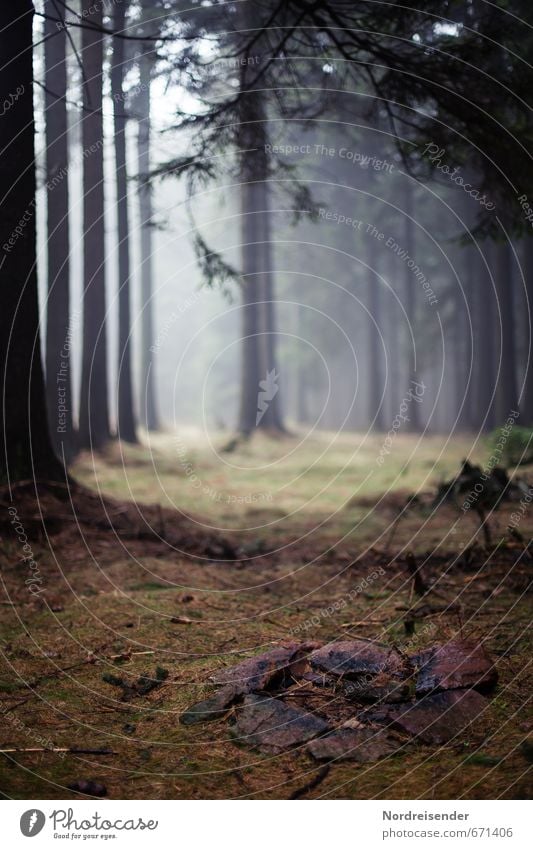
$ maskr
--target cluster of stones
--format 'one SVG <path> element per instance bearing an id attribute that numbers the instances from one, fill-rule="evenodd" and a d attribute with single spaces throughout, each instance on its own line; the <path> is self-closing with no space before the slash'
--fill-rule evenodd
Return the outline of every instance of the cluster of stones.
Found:
<path id="1" fill-rule="evenodd" d="M 321 646 L 315 643 L 287 643 L 228 668 L 221 669 L 211 677 L 211 682 L 220 687 L 212 697 L 190 707 L 179 719 L 187 725 L 223 718 L 231 710 L 230 732 L 234 741 L 268 754 L 277 754 L 291 748 L 302 747 L 318 761 L 349 760 L 368 762 L 397 753 L 407 742 L 436 745 L 463 738 L 467 728 L 489 705 L 482 693 L 489 693 L 497 684 L 497 670 L 481 644 L 460 639 L 434 646 L 412 655 L 367 640 L 345 640 Z M 295 707 L 291 703 L 295 694 L 304 696 L 304 702 Z M 305 695 L 310 695 L 310 707 L 305 707 Z M 314 694 L 321 694 L 317 709 Z"/>

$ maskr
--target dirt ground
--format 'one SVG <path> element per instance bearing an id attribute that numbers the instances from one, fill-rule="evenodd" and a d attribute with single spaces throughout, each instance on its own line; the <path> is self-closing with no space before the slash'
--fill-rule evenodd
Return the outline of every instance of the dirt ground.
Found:
<path id="1" fill-rule="evenodd" d="M 185 436 L 159 435 L 136 447 L 113 446 L 104 457 L 80 456 L 72 477 L 86 488 L 43 488 L 38 504 L 29 485 L 0 495 L 1 646 L 0 693 L 0 792 L 7 798 L 83 798 L 83 793 L 68 787 L 85 779 L 104 784 L 109 798 L 289 798 L 321 770 L 301 749 L 273 757 L 236 746 L 229 738 L 227 719 L 186 728 L 177 720 L 186 707 L 213 691 L 207 683 L 209 673 L 291 638 L 325 640 L 366 636 L 410 651 L 459 635 L 481 640 L 498 664 L 499 683 L 490 705 L 463 740 L 437 748 L 407 747 L 395 756 L 372 764 L 337 763 L 305 798 L 529 798 L 532 769 L 522 742 L 533 729 L 528 703 L 531 691 L 531 557 L 527 548 L 533 529 L 533 512 L 528 505 L 519 518 L 522 541 L 504 535 L 513 505 L 505 505 L 489 519 L 494 545 L 484 549 L 475 516 L 450 504 L 436 510 L 431 504 L 439 483 L 457 471 L 462 456 L 483 460 L 488 448 L 459 438 L 450 443 L 440 437 L 399 436 L 384 466 L 375 463 L 382 439 L 373 437 L 315 435 L 300 442 L 296 437 L 251 443 L 222 454 L 192 433 Z M 404 554 L 413 552 L 431 586 L 425 617 L 418 619 L 414 636 L 405 636 L 404 619 L 414 597 Z M 153 691 L 125 701 L 109 675 L 132 682 L 144 674 L 154 678 L 159 667 L 169 674 Z M 522 468 L 519 475 L 533 478 L 533 470 Z M 409 495 L 419 498 L 405 511 Z"/>

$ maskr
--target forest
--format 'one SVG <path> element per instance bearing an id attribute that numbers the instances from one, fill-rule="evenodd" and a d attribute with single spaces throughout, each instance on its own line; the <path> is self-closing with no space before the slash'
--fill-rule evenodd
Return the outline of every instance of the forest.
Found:
<path id="1" fill-rule="evenodd" d="M 0 7 L 0 417 L 0 798 L 45 800 L 530 799 L 533 727 L 530 705 L 533 460 L 533 9 L 527 0 L 71 0 L 15 0 Z"/>

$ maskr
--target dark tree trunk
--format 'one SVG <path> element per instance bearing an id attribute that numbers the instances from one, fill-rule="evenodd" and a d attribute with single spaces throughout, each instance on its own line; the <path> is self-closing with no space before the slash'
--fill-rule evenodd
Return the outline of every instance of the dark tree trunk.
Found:
<path id="1" fill-rule="evenodd" d="M 495 317 L 495 297 L 490 278 L 489 269 L 478 250 L 476 254 L 476 281 L 475 285 L 478 321 L 477 343 L 478 347 L 477 370 L 477 392 L 478 426 L 481 430 L 490 431 L 495 425 L 494 402 L 496 382 L 496 347 L 497 331 Z M 483 244 L 480 249 L 484 251 L 486 260 L 487 246 Z"/>
<path id="2" fill-rule="evenodd" d="M 0 219 L 0 277 L 2 289 L 2 307 L 0 311 L 0 361 L 2 394 L 0 480 L 9 483 L 29 479 L 64 481 L 66 473 L 54 453 L 47 423 L 47 411 L 40 348 L 36 266 L 35 171 L 33 100 L 32 37 L 33 4 L 28 0 L 15 3 L 3 3 L 0 12 L 0 89 L 12 103 L 0 120 L 0 201 L 2 208 Z"/>
<path id="3" fill-rule="evenodd" d="M 261 299 L 260 313 L 261 325 L 260 344 L 262 368 L 262 380 L 269 374 L 275 376 L 276 393 L 270 401 L 258 427 L 280 431 L 284 430 L 280 405 L 279 374 L 276 353 L 276 325 L 272 249 L 270 194 L 269 186 L 267 180 L 267 169 L 265 168 L 262 182 L 258 184 L 260 209 L 258 214 L 259 234 L 260 244 L 257 245 L 261 259 L 260 271 L 261 275 L 259 280 Z"/>
<path id="4" fill-rule="evenodd" d="M 456 365 L 463 377 L 464 406 L 458 424 L 468 430 L 475 430 L 478 425 L 478 414 L 476 398 L 476 393 L 479 376 L 479 354 L 478 349 L 480 333 L 478 309 L 477 282 L 476 247 L 472 245 L 467 245 L 462 248 L 463 270 L 463 286 L 465 297 L 459 296 L 456 300 L 456 307 L 462 314 L 462 318 L 459 322 L 460 331 L 463 335 L 462 350 L 464 357 L 464 364 L 456 361 Z M 459 396 L 459 387 L 456 383 L 457 403 L 461 400 Z"/>
<path id="5" fill-rule="evenodd" d="M 495 280 L 499 309 L 499 313 L 496 317 L 496 328 L 498 328 L 501 347 L 500 367 L 497 384 L 496 405 L 496 424 L 502 424 L 512 412 L 518 409 L 517 377 L 515 343 L 513 300 L 514 296 L 513 257 L 511 245 L 507 242 L 494 245 L 494 250 L 496 255 L 495 268 Z"/>
<path id="6" fill-rule="evenodd" d="M 401 352 L 401 345 L 402 341 L 399 330 L 404 319 L 403 313 L 400 308 L 400 295 L 397 284 L 397 272 L 393 255 L 389 250 L 384 258 L 387 265 L 387 281 L 390 287 L 387 291 L 387 299 L 390 305 L 386 311 L 386 333 L 387 349 L 389 365 L 387 378 L 388 382 L 387 389 L 387 421 L 392 422 L 397 413 L 403 396 L 401 388 L 404 380 Z"/>
<path id="7" fill-rule="evenodd" d="M 45 20 L 45 110 L 47 217 L 47 291 L 46 314 L 46 384 L 48 415 L 51 439 L 58 457 L 69 463 L 75 453 L 75 435 L 73 426 L 71 361 L 72 339 L 74 328 L 70 326 L 69 255 L 68 127 L 67 104 L 66 29 L 57 27 L 55 20 Z M 46 0 L 45 11 L 52 18 L 57 18 L 57 8 L 53 0 Z"/>
<path id="8" fill-rule="evenodd" d="M 521 419 L 526 425 L 533 426 L 533 236 L 525 236 L 523 242 L 523 262 L 527 303 L 525 320 L 526 320 L 525 334 L 526 344 L 526 371 L 524 380 L 523 401 L 521 408 Z"/>
<path id="9" fill-rule="evenodd" d="M 261 377 L 260 367 L 259 332 L 259 311 L 257 301 L 257 278 L 253 273 L 255 264 L 257 216 L 250 212 L 257 186 L 243 181 L 241 188 L 241 211 L 242 265 L 243 277 L 241 286 L 242 292 L 242 301 L 241 384 L 239 422 L 239 431 L 245 435 L 250 435 L 255 428 L 256 422 L 259 381 Z"/>
<path id="10" fill-rule="evenodd" d="M 245 61 L 241 67 L 241 91 L 245 93 L 241 104 L 239 149 L 243 151 L 241 157 L 242 275 L 242 329 L 243 333 L 242 356 L 242 376 L 239 427 L 241 433 L 248 435 L 255 429 L 283 431 L 280 403 L 279 380 L 275 351 L 275 326 L 271 231 L 271 218 L 268 181 L 269 167 L 265 145 L 268 140 L 267 119 L 263 92 L 249 91 L 250 77 L 258 74 L 257 65 L 251 69 Z M 243 25 L 256 26 L 252 4 L 247 4 L 243 12 Z"/>
<path id="11" fill-rule="evenodd" d="M 117 434 L 120 439 L 132 443 L 137 441 L 135 426 L 132 383 L 130 301 L 130 256 L 128 202 L 128 186 L 126 160 L 126 122 L 123 86 L 125 55 L 125 40 L 116 37 L 113 41 L 113 55 L 111 71 L 111 85 L 114 113 L 118 238 L 118 357 L 117 372 L 118 396 Z M 113 25 L 116 32 L 124 32 L 126 11 L 128 0 L 115 0 Z"/>
<path id="12" fill-rule="evenodd" d="M 384 415 L 382 394 L 383 390 L 383 384 L 381 368 L 381 303 L 380 292 L 381 282 L 378 275 L 377 261 L 378 253 L 375 249 L 377 244 L 373 236 L 367 236 L 362 239 L 365 246 L 365 254 L 364 258 L 368 266 L 365 273 L 367 281 L 367 299 L 369 315 L 367 322 L 368 342 L 368 367 L 367 371 L 368 385 L 368 424 L 376 431 L 381 432 L 384 428 Z"/>
<path id="13" fill-rule="evenodd" d="M 82 120 L 83 192 L 83 226 L 84 230 L 83 249 L 84 280 L 82 366 L 79 425 L 79 442 L 81 447 L 99 449 L 107 442 L 110 436 L 108 405 L 106 319 L 104 201 L 102 87 L 103 37 L 99 31 L 89 25 L 102 28 L 102 6 L 85 0 L 83 4 L 84 20 L 89 26 L 82 27 L 82 58 L 85 75 L 85 109 Z"/>
<path id="14" fill-rule="evenodd" d="M 461 431 L 470 428 L 470 411 L 467 387 L 471 358 L 471 337 L 469 319 L 472 320 L 469 298 L 467 294 L 469 283 L 469 266 L 467 254 L 472 248 L 457 247 L 454 253 L 454 266 L 460 267 L 463 260 L 464 277 L 457 280 L 453 275 L 451 281 L 453 310 L 451 328 L 448 336 L 451 353 L 452 382 L 452 393 L 451 414 L 447 427 L 454 427 Z"/>
<path id="15" fill-rule="evenodd" d="M 155 431 L 160 427 L 155 394 L 154 329 L 153 306 L 153 242 L 152 238 L 153 224 L 152 189 L 150 173 L 151 96 L 150 92 L 153 57 L 149 54 L 144 53 L 139 56 L 139 94 L 136 105 L 139 112 L 138 135 L 139 204 L 141 236 L 141 406 L 143 423 L 147 430 Z M 147 45 L 146 50 L 152 50 L 154 45 Z"/>
<path id="16" fill-rule="evenodd" d="M 405 249 L 408 255 L 415 260 L 416 243 L 413 216 L 414 194 L 411 182 L 408 177 L 405 182 L 403 211 L 404 209 L 404 229 Z M 405 308 L 410 330 L 416 342 L 416 280 L 406 261 L 404 267 L 405 303 Z M 421 382 L 416 372 L 416 351 L 411 348 L 412 343 L 410 332 L 408 336 L 409 376 L 409 382 Z M 419 408 L 418 402 L 410 405 L 409 414 L 410 420 L 407 425 L 407 429 L 416 432 L 420 431 L 421 427 Z"/>

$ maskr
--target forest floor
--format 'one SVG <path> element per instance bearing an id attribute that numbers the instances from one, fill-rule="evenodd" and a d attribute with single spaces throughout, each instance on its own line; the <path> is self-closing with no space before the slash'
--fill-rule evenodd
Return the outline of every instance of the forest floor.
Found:
<path id="1" fill-rule="evenodd" d="M 319 767 L 301 749 L 270 757 L 233 744 L 226 719 L 185 728 L 178 720 L 181 712 L 213 690 L 207 683 L 210 673 L 289 639 L 329 640 L 365 637 L 413 650 L 459 635 L 481 640 L 498 664 L 499 684 L 489 706 L 465 738 L 435 749 L 417 747 L 372 764 L 337 763 L 305 798 L 527 798 L 531 766 L 519 745 L 533 728 L 527 705 L 531 690 L 531 595 L 527 595 L 532 561 L 519 542 L 502 542 L 512 505 L 504 506 L 490 518 L 494 547 L 483 548 L 475 515 L 448 504 L 434 511 L 431 503 L 440 482 L 456 474 L 463 456 L 484 462 L 489 448 L 465 438 L 398 436 L 383 465 L 376 463 L 384 438 L 316 434 L 304 440 L 259 438 L 222 455 L 192 432 L 184 436 L 158 435 L 138 446 L 113 445 L 102 457 L 80 456 L 72 476 L 93 492 L 48 492 L 37 507 L 29 492 L 22 491 L 14 503 L 36 566 L 27 569 L 5 492 L 1 497 L 0 550 L 3 593 L 0 606 L 0 712 L 0 793 L 9 798 L 84 798 L 68 786 L 84 779 L 102 783 L 110 798 L 287 798 L 318 774 Z M 412 587 L 403 556 L 412 550 L 432 584 L 436 610 L 418 625 L 414 638 L 404 636 L 405 609 L 412 603 Z M 169 674 L 152 692 L 124 701 L 121 689 L 103 679 L 111 674 L 132 682 L 144 674 L 152 677 L 159 666 Z M 519 531 L 526 541 L 533 537 L 533 510 L 526 509 Z M 396 523 L 409 495 L 417 492 L 420 500 Z M 53 748 L 111 751 L 106 754 L 52 752 Z M 335 601 L 345 600 L 340 612 L 327 612 Z M 531 481 L 533 469 L 525 466 L 519 473 Z"/>

